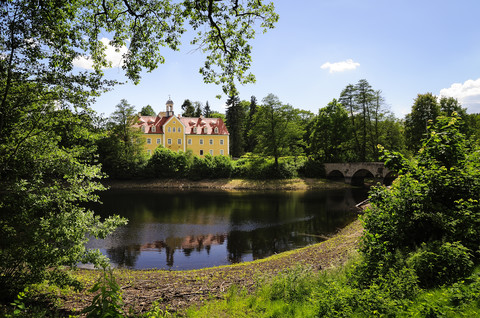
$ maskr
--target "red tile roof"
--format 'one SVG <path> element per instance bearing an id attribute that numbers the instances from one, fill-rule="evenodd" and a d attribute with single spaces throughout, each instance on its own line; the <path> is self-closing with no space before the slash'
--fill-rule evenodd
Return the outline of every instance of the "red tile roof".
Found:
<path id="1" fill-rule="evenodd" d="M 227 128 L 225 124 L 221 118 L 186 117 L 176 117 L 185 127 L 185 134 L 212 135 L 228 135 L 229 133 Z M 138 128 L 145 127 L 145 133 L 159 134 L 163 134 L 163 125 L 172 117 L 148 116 L 139 116 L 137 123 L 132 126 Z M 151 127 L 156 126 L 155 132 L 152 132 Z M 194 127 L 198 128 L 195 133 Z M 216 133 L 215 128 L 218 128 Z"/>

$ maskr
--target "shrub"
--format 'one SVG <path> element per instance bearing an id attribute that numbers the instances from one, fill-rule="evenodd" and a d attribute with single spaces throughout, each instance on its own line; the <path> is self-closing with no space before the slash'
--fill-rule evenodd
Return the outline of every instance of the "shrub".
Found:
<path id="1" fill-rule="evenodd" d="M 420 287 L 428 288 L 445 284 L 452 284 L 472 271 L 473 267 L 470 250 L 466 248 L 458 242 L 451 243 L 447 242 L 444 243 L 438 242 L 425 243 L 407 259 L 407 265 L 414 269 L 419 278 Z"/>
<path id="2" fill-rule="evenodd" d="M 420 282 L 426 286 L 432 287 L 441 283 L 441 278 L 452 274 L 447 281 L 451 282 L 470 273 L 473 264 L 479 264 L 480 226 L 480 148 L 472 148 L 458 130 L 458 117 L 439 117 L 428 138 L 424 140 L 423 145 L 415 159 L 410 162 L 406 160 L 399 154 L 393 154 L 383 151 L 387 166 L 399 172 L 399 176 L 393 183 L 391 188 L 379 187 L 373 188 L 370 194 L 371 207 L 363 217 L 365 231 L 362 240 L 361 250 L 365 262 L 358 267 L 360 280 L 365 284 L 376 278 L 384 275 L 392 268 L 400 269 L 405 265 L 405 260 L 409 258 L 408 264 L 415 268 Z M 417 252 L 418 245 L 424 247 Z"/>

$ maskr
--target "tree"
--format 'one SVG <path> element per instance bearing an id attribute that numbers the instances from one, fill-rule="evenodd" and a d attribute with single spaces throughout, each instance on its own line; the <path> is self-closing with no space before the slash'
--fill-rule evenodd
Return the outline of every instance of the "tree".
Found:
<path id="1" fill-rule="evenodd" d="M 244 83 L 253 81 L 254 77 L 249 73 L 251 48 L 249 41 L 255 36 L 255 25 L 260 20 L 262 29 L 272 28 L 278 17 L 273 11 L 273 4 L 264 4 L 260 1 L 226 1 L 182 2 L 153 0 L 140 2 L 103 0 L 81 1 L 31 1 L 14 0 L 0 2 L 0 189 L 1 196 L 0 213 L 0 290 L 5 293 L 21 289 L 23 284 L 55 278 L 55 269 L 65 265 L 74 266 L 81 261 L 92 261 L 100 265 L 99 252 L 85 250 L 84 243 L 89 235 L 103 237 L 122 221 L 111 217 L 102 223 L 92 212 L 79 205 L 84 202 L 95 198 L 94 191 L 103 188 L 97 181 L 102 176 L 99 166 L 87 159 L 93 156 L 94 148 L 87 145 L 95 135 L 87 129 L 77 136 L 60 132 L 55 123 L 60 117 L 59 110 L 69 111 L 72 115 L 65 117 L 74 120 L 84 120 L 77 116 L 77 110 L 89 112 L 91 100 L 118 82 L 104 79 L 102 69 L 110 65 L 105 56 L 106 43 L 118 48 L 128 45 L 123 67 L 129 80 L 139 83 L 141 70 L 151 71 L 164 61 L 159 48 L 168 47 L 175 50 L 179 48 L 181 35 L 185 32 L 184 22 L 198 32 L 192 43 L 203 47 L 206 59 L 201 71 L 205 82 L 221 84 L 224 91 L 231 91 L 237 82 Z M 93 70 L 81 71 L 73 66 L 80 58 L 90 58 Z M 108 43 L 101 38 L 107 33 L 113 38 Z M 78 144 L 74 142 L 80 135 L 85 140 Z M 60 141 L 61 136 L 71 140 Z"/>
<path id="2" fill-rule="evenodd" d="M 212 113 L 211 109 L 209 105 L 208 101 L 207 101 L 204 108 L 203 113 L 204 117 L 206 118 L 210 118 Z"/>
<path id="3" fill-rule="evenodd" d="M 363 282 L 369 286 L 376 277 L 387 275 L 389 271 L 398 271 L 405 267 L 415 271 L 421 287 L 433 287 L 452 282 L 469 274 L 475 264 L 479 264 L 480 258 L 478 247 L 480 243 L 480 158 L 478 145 L 474 148 L 459 131 L 459 118 L 455 113 L 453 117 L 438 117 L 434 126 L 428 128 L 428 137 L 422 141 L 421 149 L 413 161 L 407 161 L 402 155 L 385 151 L 386 165 L 395 171 L 399 171 L 399 175 L 390 188 L 376 186 L 370 194 L 371 209 L 366 212 L 364 219 L 365 234 L 362 239 L 361 251 L 364 256 L 364 263 L 359 268 Z"/>
<path id="4" fill-rule="evenodd" d="M 131 127 L 137 118 L 136 114 L 135 107 L 131 105 L 123 98 L 120 103 L 116 105 L 116 110 L 113 112 L 107 125 L 107 134 L 104 139 L 99 140 L 99 159 L 103 166 L 104 171 L 110 176 L 116 178 L 130 178 L 138 175 L 138 174 L 146 163 L 146 155 L 143 149 L 144 138 L 139 130 Z"/>
<path id="5" fill-rule="evenodd" d="M 314 119 L 312 132 L 310 138 L 310 153 L 324 162 L 344 162 L 348 160 L 348 143 L 351 136 L 351 127 L 348 117 L 348 113 L 344 106 L 334 99 L 325 107 L 320 109 L 318 116 Z"/>
<path id="6" fill-rule="evenodd" d="M 197 101 L 197 102 L 194 103 L 195 107 L 194 105 L 195 110 L 194 117 L 198 117 L 202 116 L 203 111 L 202 108 L 202 103 Z"/>
<path id="7" fill-rule="evenodd" d="M 428 127 L 433 123 L 440 114 L 440 108 L 438 104 L 436 96 L 431 93 L 427 93 L 425 94 L 418 94 L 411 111 L 406 117 L 405 122 L 405 131 L 407 146 L 410 150 L 414 152 L 418 150 L 422 140 L 428 133 Z"/>
<path id="8" fill-rule="evenodd" d="M 152 107 L 149 105 L 142 107 L 140 114 L 143 116 L 156 116 L 156 114 Z"/>
<path id="9" fill-rule="evenodd" d="M 230 155 L 234 157 L 240 157 L 243 153 L 244 144 L 243 135 L 245 114 L 239 98 L 236 93 L 231 95 L 227 101 L 226 120 L 226 125 L 228 129 L 230 136 Z"/>
<path id="10" fill-rule="evenodd" d="M 385 102 L 380 90 L 375 91 L 368 82 L 367 80 L 363 79 L 354 85 L 350 84 L 343 90 L 339 99 L 340 103 L 345 106 L 349 114 L 352 130 L 352 147 L 354 156 L 349 160 L 366 161 L 378 161 L 378 156 L 377 145 L 382 138 L 380 127 L 382 126 L 382 122 L 389 114 L 385 107 Z"/>
<path id="11" fill-rule="evenodd" d="M 257 101 L 255 96 L 251 96 L 248 113 L 245 124 L 244 136 L 245 144 L 245 152 L 253 152 L 255 148 L 256 144 L 256 140 L 255 136 L 251 132 L 254 126 L 254 117 L 257 111 Z"/>
<path id="12" fill-rule="evenodd" d="M 269 94 L 262 100 L 263 104 L 259 107 L 255 117 L 255 127 L 251 133 L 257 136 L 257 144 L 255 151 L 265 156 L 273 156 L 275 163 L 275 167 L 278 171 L 278 159 L 282 156 L 290 154 L 302 143 L 302 137 L 304 132 L 304 128 L 298 125 L 299 116 L 299 112 L 290 105 L 283 105 L 276 95 Z"/>
<path id="13" fill-rule="evenodd" d="M 186 99 L 181 106 L 181 108 L 183 111 L 182 117 L 195 117 L 195 109 L 193 105 L 189 99 Z"/>

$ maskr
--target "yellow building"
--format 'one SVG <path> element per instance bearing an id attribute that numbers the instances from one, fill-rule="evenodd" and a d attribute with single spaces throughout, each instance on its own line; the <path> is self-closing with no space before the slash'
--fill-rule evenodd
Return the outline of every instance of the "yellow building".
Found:
<path id="1" fill-rule="evenodd" d="M 137 123 L 132 126 L 140 128 L 146 140 L 144 146 L 147 153 L 151 155 L 159 145 L 163 146 L 174 151 L 181 151 L 192 150 L 195 155 L 202 156 L 209 154 L 213 156 L 220 155 L 229 155 L 229 133 L 226 126 L 221 118 L 188 117 L 174 116 L 173 107 L 173 101 L 168 100 L 166 104 L 166 112 L 161 112 L 156 116 L 139 116 Z"/>

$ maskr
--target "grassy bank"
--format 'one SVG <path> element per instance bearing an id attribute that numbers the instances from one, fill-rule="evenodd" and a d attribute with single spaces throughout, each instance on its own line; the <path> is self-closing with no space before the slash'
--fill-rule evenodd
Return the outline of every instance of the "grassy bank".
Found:
<path id="1" fill-rule="evenodd" d="M 350 188 L 351 186 L 342 182 L 337 182 L 324 179 L 308 178 L 294 178 L 292 179 L 266 180 L 234 179 L 206 179 L 198 181 L 194 181 L 185 179 L 156 179 L 134 180 L 107 180 L 103 183 L 112 189 L 207 189 L 230 190 L 299 190 L 322 189 L 335 189 Z"/>
<path id="2" fill-rule="evenodd" d="M 323 269 L 333 268 L 345 263 L 356 249 L 362 230 L 360 222 L 356 221 L 348 226 L 326 241 L 300 249 L 278 254 L 267 258 L 251 262 L 205 269 L 188 271 L 140 270 L 115 270 L 114 273 L 121 288 L 126 310 L 130 308 L 137 314 L 143 313 L 150 309 L 153 303 L 158 302 L 161 309 L 168 308 L 171 312 L 182 313 L 190 306 L 204 304 L 206 300 L 219 299 L 224 299 L 228 291 L 234 286 L 248 292 L 255 292 L 258 281 L 268 279 L 285 270 L 301 266 L 310 268 L 312 272 L 317 272 Z M 84 288 L 78 292 L 63 292 L 58 295 L 62 308 L 72 313 L 78 312 L 90 304 L 94 295 L 88 291 L 102 273 L 92 270 L 77 270 L 74 275 L 83 283 Z"/>

